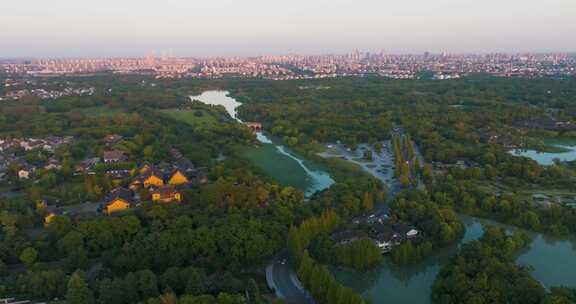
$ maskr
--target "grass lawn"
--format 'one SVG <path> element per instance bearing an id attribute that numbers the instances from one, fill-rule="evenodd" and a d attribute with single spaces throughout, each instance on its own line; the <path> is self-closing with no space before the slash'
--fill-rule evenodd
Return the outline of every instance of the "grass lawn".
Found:
<path id="1" fill-rule="evenodd" d="M 201 109 L 187 110 L 170 109 L 168 110 L 162 110 L 162 112 L 177 120 L 187 123 L 194 126 L 203 125 L 211 125 L 217 123 L 217 119 L 212 114 L 207 111 Z M 199 116 L 198 113 L 203 113 Z"/>

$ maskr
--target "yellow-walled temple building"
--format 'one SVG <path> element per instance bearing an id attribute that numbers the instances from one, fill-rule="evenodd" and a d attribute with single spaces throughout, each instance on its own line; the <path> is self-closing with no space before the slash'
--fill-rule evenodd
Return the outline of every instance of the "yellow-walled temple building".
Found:
<path id="1" fill-rule="evenodd" d="M 56 216 L 63 214 L 63 210 L 60 208 L 53 206 L 46 206 L 46 214 L 44 218 L 44 226 L 46 227 L 53 221 Z"/>
<path id="2" fill-rule="evenodd" d="M 175 169 L 170 176 L 168 182 L 168 184 L 173 185 L 180 185 L 189 183 L 189 179 L 186 176 L 181 170 L 177 169 Z"/>
<path id="3" fill-rule="evenodd" d="M 176 189 L 173 185 L 164 185 L 151 192 L 152 200 L 152 201 L 157 202 L 163 202 L 165 203 L 174 201 L 179 202 L 181 202 L 182 198 L 181 193 L 178 191 Z"/>
<path id="4" fill-rule="evenodd" d="M 131 191 L 127 189 L 123 188 L 117 188 L 112 190 L 105 200 L 101 207 L 103 213 L 109 215 L 113 213 L 126 210 L 134 207 L 134 203 Z"/>

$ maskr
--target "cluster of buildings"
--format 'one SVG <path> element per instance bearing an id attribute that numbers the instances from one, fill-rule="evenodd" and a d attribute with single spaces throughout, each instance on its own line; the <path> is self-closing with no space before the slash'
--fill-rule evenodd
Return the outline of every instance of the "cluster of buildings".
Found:
<path id="1" fill-rule="evenodd" d="M 124 174 L 118 175 L 114 166 L 128 160 L 124 154 L 116 150 L 105 151 L 102 158 L 89 158 L 77 166 L 76 170 L 86 170 L 81 174 L 94 174 L 94 166 L 100 163 L 111 166 L 105 173 L 116 179 L 125 181 L 129 180 L 127 187 L 117 187 L 110 191 L 97 205 L 96 210 L 102 214 L 107 215 L 135 208 L 141 204 L 143 197 L 155 203 L 162 203 L 181 202 L 183 198 L 181 190 L 193 184 L 207 183 L 208 179 L 205 168 L 196 168 L 191 161 L 181 155 L 179 151 L 171 149 L 174 161 L 170 163 L 151 164 L 145 161 L 137 170 L 121 170 Z M 49 224 L 55 216 L 66 213 L 64 208 L 53 206 L 43 206 L 46 210 L 45 225 Z M 92 165 L 85 168 L 86 162 Z"/>
<path id="2" fill-rule="evenodd" d="M 383 253 L 388 253 L 395 247 L 409 240 L 416 241 L 421 236 L 418 230 L 404 223 L 376 222 L 371 224 L 368 232 L 361 230 L 347 230 L 336 233 L 331 236 L 335 246 L 342 246 L 364 238 L 369 238 L 381 249 Z"/>
<path id="3" fill-rule="evenodd" d="M 42 149 L 47 151 L 54 152 L 58 147 L 62 145 L 71 143 L 73 141 L 73 137 L 69 136 L 62 137 L 54 136 L 50 136 L 45 138 L 40 139 L 34 138 L 14 138 L 0 139 L 0 152 L 3 152 L 15 147 L 20 147 L 26 151 L 37 149 Z"/>
<path id="4" fill-rule="evenodd" d="M 3 79 L 0 83 L 1 88 L 0 91 L 0 101 L 5 100 L 17 100 L 22 98 L 31 96 L 39 98 L 43 100 L 52 99 L 67 96 L 89 96 L 95 93 L 95 87 L 88 87 L 80 88 L 73 86 L 69 81 L 62 82 L 57 84 L 40 81 L 37 78 L 25 77 L 23 78 L 9 78 Z"/>
<path id="5" fill-rule="evenodd" d="M 112 178 L 118 180 L 123 180 L 129 178 L 134 174 L 133 169 L 133 164 L 125 153 L 121 150 L 113 149 L 111 146 L 123 140 L 123 136 L 116 134 L 109 134 L 104 137 L 103 142 L 107 148 L 102 153 L 101 157 L 95 156 L 88 157 L 74 166 L 75 175 L 95 175 L 99 167 L 106 174 Z M 148 163 L 144 163 L 141 170 L 147 169 L 141 173 L 154 173 L 152 177 L 161 177 L 160 179 L 165 181 L 169 184 L 178 185 L 180 184 L 171 179 L 172 175 L 178 172 L 183 176 L 186 184 L 190 180 L 205 182 L 206 176 L 204 168 L 195 168 L 192 162 L 186 158 L 177 150 L 173 148 L 169 150 L 173 160 L 173 163 L 163 163 L 153 166 Z M 138 184 L 135 180 L 130 188 L 136 190 L 140 187 L 132 187 Z M 163 183 L 156 182 L 153 184 L 159 186 Z"/>
<path id="6" fill-rule="evenodd" d="M 118 187 L 111 190 L 97 206 L 97 211 L 105 215 L 107 215 L 132 209 L 140 205 L 142 201 L 142 193 L 146 193 L 150 200 L 155 203 L 162 203 L 181 202 L 183 198 L 180 190 L 194 183 L 206 183 L 208 180 L 204 168 L 195 168 L 190 162 L 183 158 L 172 164 L 167 164 L 153 165 L 149 163 L 145 163 L 137 170 L 136 175 L 132 177 L 131 181 L 128 187 Z M 65 212 L 64 208 L 53 206 L 42 206 L 46 208 L 45 224 L 48 225 L 53 220 L 54 216 L 64 214 Z"/>
<path id="7" fill-rule="evenodd" d="M 50 157 L 43 165 L 38 166 L 30 164 L 24 161 L 20 161 L 16 158 L 17 159 L 11 159 L 10 162 L 18 162 L 18 166 L 19 168 L 17 173 L 19 180 L 26 180 L 31 178 L 35 171 L 39 169 L 50 170 L 59 170 L 62 166 L 60 160 L 54 157 Z"/>
<path id="8" fill-rule="evenodd" d="M 192 183 L 203 183 L 207 182 L 207 177 L 204 170 L 195 168 L 192 164 L 183 159 L 172 164 L 153 165 L 149 163 L 145 163 L 138 169 L 138 173 L 132 180 L 128 188 L 119 187 L 113 190 L 109 193 L 100 205 L 100 211 L 106 215 L 136 207 L 140 202 L 140 197 L 139 193 L 143 190 L 149 193 L 150 199 L 154 202 L 161 203 L 182 202 L 182 193 L 177 189 Z"/>
<path id="9" fill-rule="evenodd" d="M 159 78 L 184 77 L 207 78 L 218 78 L 228 75 L 243 77 L 270 77 L 280 75 L 287 75 L 293 73 L 280 65 L 267 63 L 251 58 L 229 57 L 200 59 L 192 58 L 157 57 L 148 56 L 143 58 L 108 58 L 96 59 L 92 58 L 80 59 L 46 59 L 27 61 L 10 61 L 0 62 L 0 72 L 16 75 L 28 75 L 41 77 L 75 75 L 91 75 L 100 73 L 111 72 L 117 74 L 142 75 L 153 75 Z"/>
<path id="10" fill-rule="evenodd" d="M 71 137 L 63 137 L 51 136 L 43 139 L 31 138 L 20 138 L 0 139 L 0 179 L 4 177 L 8 168 L 12 164 L 17 163 L 19 168 L 17 174 L 19 179 L 30 179 L 34 171 L 40 168 L 47 170 L 59 169 L 61 165 L 60 161 L 53 155 L 57 148 L 63 145 L 71 143 L 74 139 Z M 28 151 L 39 149 L 49 152 L 50 156 L 42 165 L 33 165 L 29 163 L 17 156 L 15 149 L 21 149 Z"/>
<path id="11" fill-rule="evenodd" d="M 352 229 L 333 234 L 332 238 L 336 246 L 344 245 L 360 239 L 367 238 L 371 239 L 384 253 L 388 253 L 395 247 L 407 241 L 417 241 L 421 240 L 421 233 L 414 227 L 405 223 L 393 220 L 387 212 L 380 212 L 380 213 L 354 218 L 351 222 L 358 227 L 370 227 L 366 230 Z"/>
<path id="12" fill-rule="evenodd" d="M 282 77 L 295 75 L 292 71 L 279 65 L 260 62 L 248 59 L 235 58 L 232 60 L 212 60 L 201 62 L 201 67 L 198 73 L 189 74 L 189 76 L 204 78 L 218 78 L 227 75 L 233 75 L 241 77 L 261 77 L 265 78 L 272 77 Z"/>
<path id="13" fill-rule="evenodd" d="M 471 73 L 485 73 L 497 76 L 510 77 L 563 77 L 576 75 L 576 55 L 564 53 L 490 54 L 405 54 L 395 55 L 382 52 L 374 53 L 357 51 L 352 53 L 339 55 L 303 55 L 295 54 L 272 56 L 241 57 L 186 58 L 148 56 L 141 58 L 106 58 L 21 60 L 0 61 L 0 72 L 12 74 L 39 76 L 84 75 L 107 72 L 126 74 L 137 74 L 154 75 L 158 77 L 183 77 L 216 78 L 225 76 L 258 77 L 282 80 L 367 75 L 378 75 L 384 77 L 405 79 L 420 78 L 423 71 L 430 72 L 433 79 L 447 79 L 458 78 Z"/>
<path id="14" fill-rule="evenodd" d="M 97 73 L 108 72 L 127 74 L 142 74 L 159 73 L 157 74 L 173 73 L 178 74 L 185 73 L 197 67 L 196 62 L 183 58 L 164 58 L 160 59 L 150 56 L 142 58 L 86 58 L 64 59 L 48 59 L 28 60 L 22 61 L 14 60 L 4 61 L 1 65 L 0 69 L 9 74 L 25 74 L 35 76 L 81 75 L 88 75 Z"/>
<path id="15" fill-rule="evenodd" d="M 172 202 L 181 202 L 182 196 L 178 189 L 194 183 L 206 183 L 208 180 L 205 168 L 196 168 L 192 162 L 186 158 L 177 150 L 173 148 L 169 150 L 173 160 L 170 164 L 164 162 L 156 165 L 146 162 L 143 163 L 135 173 L 133 170 L 122 170 L 115 167 L 114 164 L 119 164 L 128 160 L 126 156 L 120 151 L 116 150 L 110 150 L 104 151 L 102 159 L 103 163 L 109 165 L 106 173 L 116 179 L 123 179 L 130 178 L 130 182 L 127 188 L 117 188 L 111 191 L 102 202 L 99 209 L 103 214 L 108 214 L 129 209 L 137 206 L 140 202 L 140 193 L 144 191 L 149 194 L 152 201 L 165 203 Z M 124 139 L 119 135 L 113 134 L 105 136 L 104 141 L 107 145 L 111 145 Z M 76 169 L 91 170 L 95 162 L 95 158 L 89 158 Z M 88 168 L 84 167 L 85 163 L 89 165 Z M 89 174 L 94 171 L 88 171 Z"/>
<path id="16" fill-rule="evenodd" d="M 7 92 L 4 96 L 0 96 L 0 101 L 5 100 L 18 100 L 24 97 L 32 96 L 39 98 L 43 100 L 50 99 L 54 99 L 66 96 L 89 96 L 95 94 L 95 88 L 92 87 L 88 88 L 73 88 L 69 87 L 62 90 L 49 90 L 41 88 L 33 89 L 26 89 L 11 91 Z"/>
<path id="17" fill-rule="evenodd" d="M 449 79 L 458 78 L 473 73 L 487 73 L 495 76 L 512 77 L 527 77 L 571 76 L 576 75 L 576 56 L 572 54 L 557 53 L 545 54 L 434 54 L 428 53 L 397 55 L 383 53 L 358 52 L 341 55 L 327 55 L 309 56 L 299 55 L 269 56 L 259 57 L 261 61 L 291 66 L 295 67 L 297 71 L 303 71 L 309 77 L 318 77 L 372 75 L 392 78 L 409 79 L 422 77 L 421 72 L 431 72 L 431 79 Z"/>
<path id="18" fill-rule="evenodd" d="M 157 164 L 144 162 L 136 170 L 130 159 L 122 151 L 113 149 L 113 145 L 123 140 L 122 135 L 112 134 L 102 138 L 106 148 L 99 156 L 88 157 L 74 166 L 75 175 L 94 175 L 98 172 L 105 174 L 113 180 L 115 185 L 124 185 L 124 187 L 118 187 L 108 192 L 100 203 L 87 203 L 82 205 L 91 205 L 83 211 L 71 211 L 67 208 L 47 205 L 45 201 L 40 201 L 38 207 L 46 210 L 45 224 L 49 224 L 56 215 L 67 213 L 78 215 L 92 213 L 98 211 L 107 215 L 139 206 L 142 197 L 157 203 L 182 202 L 181 190 L 193 184 L 207 183 L 208 179 L 205 168 L 196 168 L 193 163 L 174 148 L 170 149 L 171 161 Z M 0 179 L 7 174 L 9 167 L 14 170 L 11 174 L 16 174 L 19 180 L 32 180 L 36 171 L 40 169 L 49 170 L 58 170 L 62 168 L 60 160 L 55 157 L 54 153 L 58 147 L 73 142 L 73 137 L 60 137 L 53 136 L 45 138 L 18 138 L 0 139 Z M 48 159 L 41 164 L 36 163 L 33 165 L 26 162 L 17 150 L 32 151 L 43 151 L 48 152 Z M 18 167 L 12 167 L 15 163 Z"/>

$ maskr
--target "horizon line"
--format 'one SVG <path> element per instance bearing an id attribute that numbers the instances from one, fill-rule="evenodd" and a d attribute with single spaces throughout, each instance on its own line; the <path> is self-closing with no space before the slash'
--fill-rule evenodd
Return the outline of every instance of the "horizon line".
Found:
<path id="1" fill-rule="evenodd" d="M 435 52 L 430 51 L 414 52 L 395 52 L 357 50 L 341 53 L 305 53 L 291 52 L 275 54 L 245 55 L 207 55 L 203 56 L 193 55 L 175 56 L 157 55 L 155 51 L 147 55 L 138 55 L 122 56 L 118 55 L 106 56 L 21 56 L 0 56 L 0 60 L 48 60 L 71 59 L 133 59 L 153 57 L 154 58 L 168 58 L 191 59 L 235 58 L 240 58 L 244 59 L 253 58 L 257 58 L 273 56 L 301 56 L 305 57 L 324 56 L 342 56 L 357 53 L 380 54 L 392 56 L 420 56 L 425 54 L 434 55 L 460 56 L 481 55 L 576 55 L 576 50 L 572 51 L 555 51 L 551 50 L 547 51 L 494 51 L 472 52 L 453 52 L 449 51 Z"/>

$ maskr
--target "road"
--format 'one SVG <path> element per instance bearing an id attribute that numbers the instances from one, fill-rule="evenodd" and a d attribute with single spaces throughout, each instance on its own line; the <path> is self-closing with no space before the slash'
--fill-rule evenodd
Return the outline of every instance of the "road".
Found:
<path id="1" fill-rule="evenodd" d="M 339 157 L 358 165 L 365 171 L 381 181 L 388 186 L 388 201 L 392 200 L 402 188 L 399 182 L 394 176 L 394 158 L 390 141 L 386 141 L 381 152 L 377 153 L 371 146 L 364 144 L 359 146 L 363 149 L 372 151 L 373 158 L 372 161 L 360 161 L 362 154 L 359 149 L 355 151 L 349 151 L 342 145 L 330 145 L 332 149 L 332 153 L 321 153 L 320 156 L 325 157 Z M 289 255 L 286 249 L 271 261 L 267 268 L 266 275 L 268 284 L 271 288 L 275 289 L 277 297 L 283 299 L 290 304 L 314 304 L 313 300 L 307 293 L 298 280 L 295 272 L 288 260 Z M 387 214 L 387 204 L 383 204 L 373 211 L 373 215 Z M 421 157 L 418 149 L 416 154 Z"/>
<path id="2" fill-rule="evenodd" d="M 268 284 L 274 286 L 269 286 L 276 289 L 276 296 L 284 300 L 290 304 L 313 304 L 314 302 L 312 298 L 308 295 L 296 277 L 296 274 L 292 268 L 292 266 L 288 261 L 289 253 L 285 250 L 277 256 L 268 266 L 267 271 L 267 276 Z"/>
<path id="3" fill-rule="evenodd" d="M 323 157 L 341 157 L 360 166 L 361 168 L 387 185 L 389 189 L 389 195 L 392 196 L 399 191 L 399 184 L 393 175 L 394 160 L 393 155 L 390 150 L 390 142 L 388 140 L 379 154 L 370 145 L 361 145 L 362 149 L 372 150 L 373 154 L 373 161 L 359 161 L 358 159 L 362 157 L 360 150 L 354 151 L 349 151 L 342 145 L 332 145 L 334 154 L 322 154 Z M 275 289 L 277 297 L 283 299 L 290 304 L 310 304 L 314 303 L 313 299 L 308 295 L 297 279 L 295 271 L 289 262 L 282 263 L 288 260 L 289 254 L 285 249 L 281 254 L 271 261 L 266 270 L 268 285 Z M 384 213 L 387 211 L 378 209 L 373 213 Z M 387 168 L 387 170 L 382 169 Z"/>

